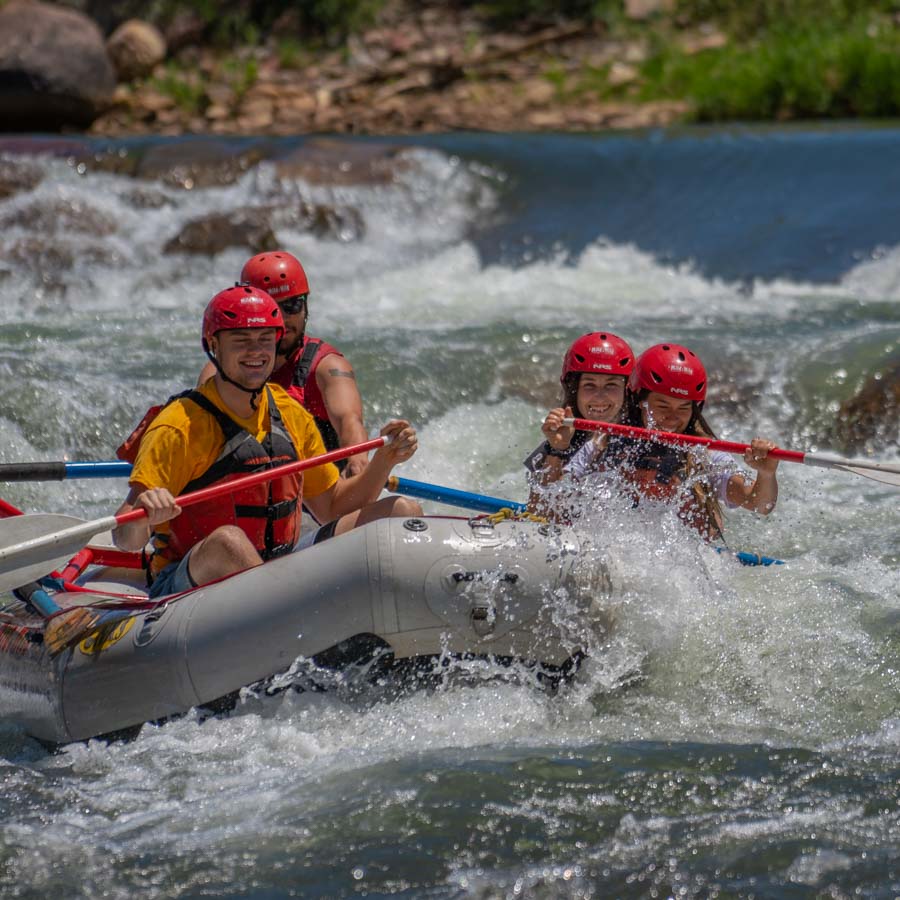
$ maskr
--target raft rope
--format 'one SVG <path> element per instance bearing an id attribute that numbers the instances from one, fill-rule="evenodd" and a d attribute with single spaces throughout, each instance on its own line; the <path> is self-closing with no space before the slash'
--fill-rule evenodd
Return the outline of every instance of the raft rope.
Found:
<path id="1" fill-rule="evenodd" d="M 495 524 L 499 523 L 506 520 L 527 521 L 531 521 L 543 524 L 547 524 L 549 520 L 545 517 L 523 510 L 516 510 L 508 507 L 504 507 L 493 513 L 478 517 L 480 519 L 485 519 Z"/>

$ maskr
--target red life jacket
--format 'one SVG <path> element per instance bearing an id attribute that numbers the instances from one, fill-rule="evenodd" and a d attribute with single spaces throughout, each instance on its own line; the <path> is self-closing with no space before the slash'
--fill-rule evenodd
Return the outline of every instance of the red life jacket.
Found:
<path id="1" fill-rule="evenodd" d="M 303 478 L 302 473 L 295 473 L 187 507 L 175 518 L 169 521 L 169 532 L 153 534 L 154 551 L 150 570 L 155 573 L 168 564 L 182 558 L 200 540 L 222 525 L 234 524 L 242 529 L 264 560 L 287 554 L 292 550 L 300 535 L 301 505 Z M 262 443 L 196 390 L 178 396 L 192 401 L 216 419 L 224 434 L 224 444 L 215 462 L 202 474 L 190 482 L 184 489 L 186 493 L 258 471 L 274 468 L 299 459 L 271 392 L 267 389 L 270 423 L 270 431 Z"/>
<path id="2" fill-rule="evenodd" d="M 326 449 L 330 451 L 336 449 L 340 446 L 337 433 L 329 418 L 322 394 L 315 377 L 316 370 L 324 357 L 332 354 L 344 357 L 335 347 L 320 339 L 304 336 L 303 341 L 286 359 L 285 363 L 272 374 L 270 380 L 281 386 L 313 415 L 323 439 Z"/>
<path id="3" fill-rule="evenodd" d="M 606 453 L 598 459 L 598 468 L 616 468 L 624 481 L 633 487 L 634 506 L 644 497 L 671 503 L 681 500 L 678 517 L 708 540 L 721 536 L 721 521 L 708 484 L 695 483 L 689 486 L 685 482 L 686 452 L 659 444 L 634 441 L 626 438 L 609 442 Z"/>

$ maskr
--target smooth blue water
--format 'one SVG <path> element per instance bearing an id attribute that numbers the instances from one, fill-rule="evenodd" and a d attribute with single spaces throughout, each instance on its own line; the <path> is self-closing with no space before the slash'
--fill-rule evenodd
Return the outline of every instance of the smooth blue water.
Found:
<path id="1" fill-rule="evenodd" d="M 665 520 L 610 513 L 592 537 L 620 576 L 616 631 L 560 697 L 499 679 L 490 667 L 396 699 L 346 692 L 245 699 L 233 716 L 201 722 L 199 715 L 145 730 L 133 743 L 76 745 L 51 755 L 14 728 L 0 725 L 0 882 L 4 896 L 289 897 L 895 897 L 900 895 L 900 553 L 897 492 L 853 475 L 783 465 L 779 506 L 769 519 L 729 514 L 730 542 L 788 560 L 778 569 L 744 569 L 698 549 L 691 538 Z M 760 432 L 796 449 L 827 448 L 837 407 L 900 348 L 900 130 L 841 127 L 826 129 L 734 129 L 591 136 L 451 135 L 410 140 L 410 163 L 390 185 L 326 187 L 279 180 L 265 162 L 231 186 L 189 190 L 79 169 L 64 157 L 40 156 L 41 184 L 0 204 L 0 461 L 105 458 L 147 406 L 190 383 L 202 365 L 198 319 L 210 295 L 234 279 L 248 253 L 236 247 L 211 258 L 162 255 L 161 248 L 192 216 L 302 198 L 357 207 L 367 227 L 361 239 L 325 240 L 282 224 L 277 236 L 306 262 L 312 283 L 312 328 L 342 347 L 355 366 L 372 428 L 398 412 L 414 419 L 422 449 L 400 475 L 523 500 L 522 458 L 534 446 L 567 343 L 586 330 L 609 327 L 639 349 L 666 338 L 696 348 L 712 372 L 708 416 L 723 439 L 745 440 Z M 26 508 L 98 516 L 113 511 L 124 489 L 117 481 L 11 485 L 1 496 Z M 897 460 L 896 429 L 887 428 L 870 452 Z M 135 206 L 135 187 L 157 192 L 159 208 Z"/>

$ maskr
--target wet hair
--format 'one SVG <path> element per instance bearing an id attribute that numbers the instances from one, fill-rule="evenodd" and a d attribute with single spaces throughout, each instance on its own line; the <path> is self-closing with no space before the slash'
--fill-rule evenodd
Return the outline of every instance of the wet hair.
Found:
<path id="1" fill-rule="evenodd" d="M 577 417 L 583 417 L 582 413 L 577 405 L 577 392 L 582 372 L 569 372 L 564 377 L 562 381 L 562 402 L 564 407 L 569 407 L 573 410 Z"/>

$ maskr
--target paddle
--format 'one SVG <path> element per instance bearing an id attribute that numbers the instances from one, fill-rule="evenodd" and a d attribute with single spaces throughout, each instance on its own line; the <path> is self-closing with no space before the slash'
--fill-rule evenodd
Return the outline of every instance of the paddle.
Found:
<path id="1" fill-rule="evenodd" d="M 76 478 L 102 478 L 126 476 L 131 472 L 131 465 L 128 461 L 112 460 L 111 461 L 83 462 L 49 461 L 0 464 L 0 482 L 20 482 L 62 480 Z"/>
<path id="2" fill-rule="evenodd" d="M 491 513 L 507 508 L 517 512 L 524 512 L 527 504 L 427 483 L 393 475 L 388 480 L 386 487 L 391 492 L 419 498 L 431 500 L 462 508 Z"/>
<path id="3" fill-rule="evenodd" d="M 39 613 L 46 621 L 43 633 L 43 641 L 51 655 L 55 655 L 92 632 L 108 624 L 111 617 L 119 619 L 128 614 L 121 611 L 111 611 L 95 610 L 81 606 L 77 606 L 64 609 L 60 608 L 39 582 L 32 581 L 13 590 L 17 598 Z M 0 498 L 0 517 L 23 516 L 24 512 Z"/>
<path id="4" fill-rule="evenodd" d="M 493 513 L 505 508 L 518 512 L 526 511 L 526 504 L 485 495 L 427 483 L 392 475 L 388 480 L 386 487 L 391 492 L 439 502 L 458 507 Z M 717 552 L 733 554 L 742 564 L 747 566 L 783 564 L 782 560 L 743 551 L 735 551 L 722 547 L 713 547 Z"/>
<path id="5" fill-rule="evenodd" d="M 646 440 L 654 440 L 679 445 L 701 445 L 713 450 L 742 455 L 750 448 L 749 444 L 733 442 L 698 436 L 688 435 L 576 418 L 565 418 L 563 424 L 580 430 L 599 431 Z M 768 452 L 769 456 L 783 461 L 801 463 L 805 465 L 842 470 L 895 487 L 900 487 L 900 465 L 862 460 L 855 460 L 824 454 L 796 451 L 776 448 Z"/>
<path id="6" fill-rule="evenodd" d="M 4 592 L 41 576 L 63 564 L 92 537 L 125 523 L 137 520 L 146 515 L 144 509 L 136 509 L 129 512 L 86 522 L 75 517 L 51 514 L 38 514 L 0 520 L 0 592 Z M 196 491 L 176 499 L 181 507 L 195 504 L 276 478 L 291 474 L 384 446 L 389 439 L 382 436 L 369 441 L 275 468 L 262 471 Z"/>

